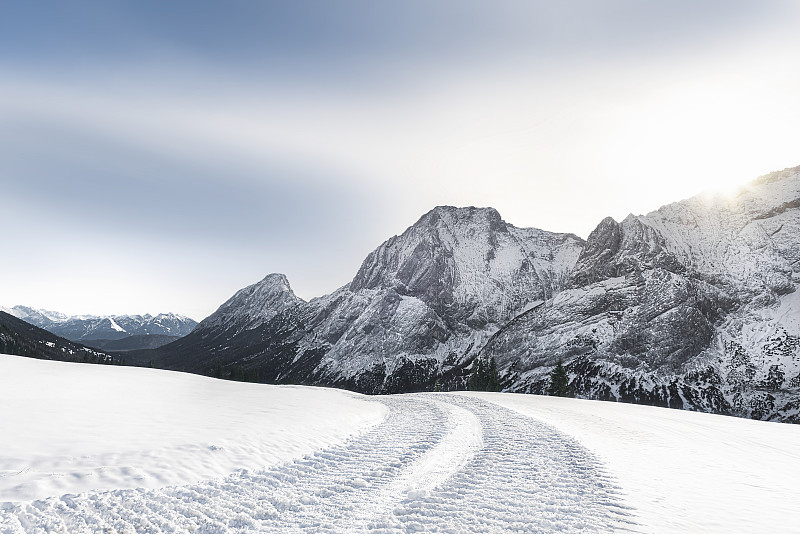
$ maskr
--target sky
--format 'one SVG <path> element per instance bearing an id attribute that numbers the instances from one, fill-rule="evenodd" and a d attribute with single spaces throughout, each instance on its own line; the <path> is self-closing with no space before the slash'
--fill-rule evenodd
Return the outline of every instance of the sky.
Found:
<path id="1" fill-rule="evenodd" d="M 494 206 L 511 225 L 587 235 L 603 218 L 642 214 L 706 190 L 725 190 L 769 172 L 800 164 L 798 145 L 800 118 L 800 3 L 789 1 L 686 0 L 438 1 L 130 1 L 99 0 L 49 3 L 7 2 L 0 9 L 0 220 L 3 230 L 0 270 L 0 306 L 20 304 L 72 314 L 182 313 L 200 321 L 238 290 L 273 272 L 286 273 L 295 292 L 305 300 L 328 293 L 350 281 L 366 255 L 383 241 L 403 231 L 436 205 Z"/>

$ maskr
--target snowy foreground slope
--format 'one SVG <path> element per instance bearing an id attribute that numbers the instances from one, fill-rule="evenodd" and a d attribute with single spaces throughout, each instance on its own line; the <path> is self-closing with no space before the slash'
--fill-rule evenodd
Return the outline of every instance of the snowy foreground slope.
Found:
<path id="1" fill-rule="evenodd" d="M 0 355 L 0 532 L 489 532 L 800 532 L 800 511 L 795 504 L 796 481 L 800 478 L 800 427 L 650 407 L 513 394 L 435 393 L 369 397 L 327 389 L 241 384 L 166 371 L 59 363 Z"/>
<path id="2" fill-rule="evenodd" d="M 800 508 L 797 497 L 797 489 L 800 478 L 800 429 L 796 426 L 741 419 L 733 417 L 638 405 L 518 394 L 471 393 L 467 394 L 538 419 L 575 438 L 597 455 L 621 487 L 625 501 L 636 508 L 636 514 L 644 532 L 800 532 Z"/>
<path id="3" fill-rule="evenodd" d="M 381 404 L 360 400 L 359 396 L 338 390 L 290 386 L 272 387 L 216 380 L 188 374 L 140 368 L 66 363 L 0 355 L 0 501 L 33 499 L 96 489 L 155 488 L 227 475 L 239 468 L 256 468 L 277 463 L 334 444 L 383 420 L 386 410 Z"/>

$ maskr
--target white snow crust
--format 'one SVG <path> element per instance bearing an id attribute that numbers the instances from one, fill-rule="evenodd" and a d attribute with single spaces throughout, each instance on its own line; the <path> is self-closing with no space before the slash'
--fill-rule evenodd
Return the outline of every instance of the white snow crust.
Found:
<path id="1" fill-rule="evenodd" d="M 800 520 L 795 494 L 800 472 L 800 426 L 635 405 L 501 393 L 431 393 L 367 397 L 325 388 L 272 386 L 229 382 L 161 370 L 52 362 L 0 355 L 0 532 L 14 534 L 61 532 L 336 532 L 517 532 L 668 533 L 794 532 Z"/>
<path id="2" fill-rule="evenodd" d="M 473 396 L 540 420 L 575 438 L 600 458 L 617 480 L 628 503 L 634 507 L 643 532 L 654 533 L 698 532 L 709 533 L 800 532 L 800 507 L 796 496 L 800 471 L 800 426 L 750 420 L 710 414 L 638 405 L 507 393 L 468 393 Z"/>
<path id="3" fill-rule="evenodd" d="M 124 328 L 120 327 L 116 322 L 113 317 L 109 319 L 110 323 L 113 330 L 120 332 L 126 332 Z"/>
<path id="4" fill-rule="evenodd" d="M 0 501 L 21 501 L 97 489 L 150 488 L 189 483 L 230 474 L 236 470 L 258 468 L 282 462 L 337 443 L 380 422 L 387 412 L 384 406 L 359 395 L 333 389 L 236 383 L 187 374 L 151 369 L 43 361 L 0 354 Z"/>

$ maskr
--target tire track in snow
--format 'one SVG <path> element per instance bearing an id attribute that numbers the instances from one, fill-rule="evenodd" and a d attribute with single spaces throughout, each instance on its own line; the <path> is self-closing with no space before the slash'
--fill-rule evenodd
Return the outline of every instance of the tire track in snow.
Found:
<path id="1" fill-rule="evenodd" d="M 493 404 L 464 396 L 446 395 L 446 401 L 470 410 L 478 419 L 483 428 L 484 444 L 480 451 L 458 472 L 430 494 L 403 500 L 386 521 L 373 523 L 373 531 L 386 533 L 423 531 L 430 532 L 640 532 L 632 509 L 623 503 L 620 491 L 597 458 L 575 440 L 539 421 L 528 417 L 515 417 L 510 411 Z"/>
<path id="2" fill-rule="evenodd" d="M 328 448 L 292 462 L 259 471 L 242 471 L 224 478 L 186 486 L 149 490 L 121 490 L 62 496 L 19 505 L 5 505 L 0 513 L 0 533 L 90 532 L 126 533 L 331 532 L 605 532 L 634 529 L 630 511 L 624 508 L 615 487 L 595 458 L 575 441 L 538 421 L 475 399 L 442 393 L 375 397 L 391 409 L 383 423 L 337 447 Z"/>
<path id="3" fill-rule="evenodd" d="M 396 502 L 401 495 L 412 499 L 423 496 L 444 482 L 466 464 L 483 445 L 482 427 L 476 416 L 470 411 L 449 403 L 441 403 L 448 412 L 450 430 L 439 443 L 421 457 L 386 488 Z"/>

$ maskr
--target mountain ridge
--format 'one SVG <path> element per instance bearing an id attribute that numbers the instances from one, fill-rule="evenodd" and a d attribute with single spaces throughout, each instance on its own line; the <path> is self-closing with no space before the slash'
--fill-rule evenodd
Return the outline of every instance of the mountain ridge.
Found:
<path id="1" fill-rule="evenodd" d="M 189 333 L 198 324 L 192 319 L 176 313 L 162 313 L 154 316 L 149 314 L 139 315 L 83 315 L 69 316 L 63 313 L 37 309 L 21 305 L 17 305 L 10 309 L 4 308 L 2 310 L 37 327 L 42 328 L 67 339 L 78 342 L 94 340 L 104 340 L 108 341 L 122 339 L 130 336 L 147 335 L 151 334 L 181 337 Z"/>
<path id="2" fill-rule="evenodd" d="M 374 394 L 444 388 L 463 388 L 475 357 L 496 358 L 506 391 L 544 392 L 550 369 L 562 358 L 570 373 L 570 384 L 579 396 L 643 403 L 794 422 L 800 417 L 800 292 L 795 292 L 800 281 L 800 166 L 764 175 L 730 196 L 702 194 L 666 205 L 647 214 L 603 219 L 585 241 L 574 235 L 513 227 L 492 208 L 439 206 L 427 212 L 401 234 L 389 238 L 366 257 L 351 281 L 332 293 L 306 301 L 295 296 L 285 276 L 274 274 L 238 292 L 189 336 L 151 352 L 159 366 L 225 376 L 240 366 L 258 381 L 339 386 Z M 247 300 L 269 278 L 264 297 Z"/>
<path id="3" fill-rule="evenodd" d="M 252 328 L 243 329 L 237 317 L 259 318 L 261 302 L 245 304 L 238 314 L 228 314 L 229 304 L 241 299 L 242 292 L 254 292 L 257 284 L 241 290 L 186 338 L 158 350 L 156 359 L 169 368 L 198 369 L 208 374 L 213 366 L 232 367 L 231 351 L 268 380 L 312 382 L 350 387 L 375 393 L 430 386 L 440 373 L 463 363 L 473 349 L 522 309 L 561 289 L 584 241 L 576 236 L 531 229 L 519 229 L 505 222 L 493 208 L 459 208 L 443 206 L 432 209 L 400 235 L 393 236 L 368 255 L 351 282 L 331 293 L 306 302 L 292 295 L 280 300 L 271 318 L 254 320 Z M 272 354 L 282 354 L 280 364 L 270 365 L 264 347 Z M 267 278 L 287 283 L 284 275 L 272 274 Z"/>
<path id="4" fill-rule="evenodd" d="M 797 289 L 800 277 L 795 268 L 800 260 L 800 201 L 800 166 L 764 176 L 729 197 L 698 196 L 665 206 L 644 216 L 630 216 L 618 223 L 612 219 L 604 219 L 591 235 L 573 273 L 570 287 L 551 301 L 501 328 L 482 350 L 481 355 L 497 359 L 508 390 L 541 393 L 545 390 L 549 370 L 558 358 L 567 362 L 575 392 L 584 397 L 665 405 L 755 418 L 800 422 L 800 355 L 798 351 L 800 304 Z"/>

